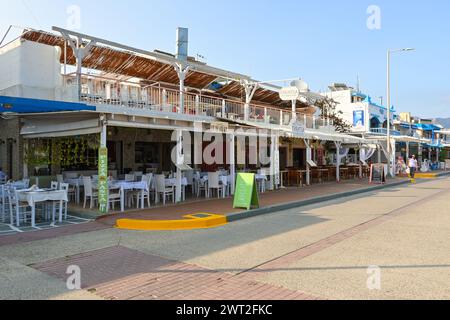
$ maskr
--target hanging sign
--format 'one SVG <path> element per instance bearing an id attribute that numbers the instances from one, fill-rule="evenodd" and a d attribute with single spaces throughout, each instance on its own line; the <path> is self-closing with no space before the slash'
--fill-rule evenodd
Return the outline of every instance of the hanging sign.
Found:
<path id="1" fill-rule="evenodd" d="M 249 173 L 239 173 L 237 176 L 235 193 L 234 198 L 233 208 L 244 208 L 248 210 L 252 208 L 259 208 L 259 200 L 256 183 L 255 174 Z"/>
<path id="2" fill-rule="evenodd" d="M 296 100 L 299 98 L 300 94 L 300 90 L 296 87 L 287 87 L 282 89 L 281 88 L 279 95 L 281 100 L 286 101 L 291 101 Z"/>
<path id="3" fill-rule="evenodd" d="M 99 211 L 102 213 L 107 213 L 108 209 L 108 156 L 108 152 L 107 148 L 99 148 L 98 171 L 98 191 Z"/>

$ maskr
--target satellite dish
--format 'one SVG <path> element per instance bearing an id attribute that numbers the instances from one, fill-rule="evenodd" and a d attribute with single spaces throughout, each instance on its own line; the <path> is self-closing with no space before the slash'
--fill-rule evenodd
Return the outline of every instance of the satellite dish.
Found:
<path id="1" fill-rule="evenodd" d="M 302 93 L 309 92 L 309 85 L 304 81 L 300 79 L 298 80 L 296 80 L 292 81 L 291 86 L 298 88 L 299 92 Z"/>

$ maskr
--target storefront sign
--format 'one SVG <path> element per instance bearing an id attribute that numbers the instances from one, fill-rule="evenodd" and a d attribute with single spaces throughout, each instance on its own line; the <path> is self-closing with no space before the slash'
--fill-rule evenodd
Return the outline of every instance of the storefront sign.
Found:
<path id="1" fill-rule="evenodd" d="M 107 148 L 99 148 L 98 171 L 98 191 L 99 211 L 102 213 L 107 213 L 108 209 L 108 152 Z"/>
<path id="2" fill-rule="evenodd" d="M 300 92 L 298 88 L 296 87 L 289 87 L 281 89 L 279 95 L 281 100 L 286 101 L 291 101 L 296 100 L 299 98 L 300 94 Z"/>
<path id="3" fill-rule="evenodd" d="M 296 121 L 291 124 L 292 132 L 293 136 L 298 138 L 299 137 L 303 137 L 305 132 L 305 128 L 303 124 L 298 121 Z"/>
<path id="4" fill-rule="evenodd" d="M 259 199 L 257 191 L 256 181 L 255 178 L 255 174 L 249 173 L 239 173 L 237 176 L 236 185 L 233 208 L 244 208 L 248 210 L 252 208 L 259 208 Z"/>

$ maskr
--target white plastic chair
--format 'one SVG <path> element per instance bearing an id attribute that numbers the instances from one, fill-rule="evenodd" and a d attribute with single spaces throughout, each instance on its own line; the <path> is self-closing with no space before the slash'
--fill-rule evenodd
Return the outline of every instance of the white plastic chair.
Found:
<path id="1" fill-rule="evenodd" d="M 56 190 L 60 189 L 59 188 L 59 183 L 55 181 L 52 181 L 51 184 L 51 189 Z"/>
<path id="2" fill-rule="evenodd" d="M 90 209 L 93 209 L 93 205 L 95 201 L 98 201 L 98 193 L 94 191 L 92 184 L 92 181 L 90 177 L 83 177 L 84 193 L 84 204 L 83 208 L 86 208 L 87 199 L 90 198 Z"/>
<path id="3" fill-rule="evenodd" d="M 135 175 L 133 174 L 126 174 L 125 177 L 125 181 L 130 182 L 134 182 L 135 180 Z"/>
<path id="4" fill-rule="evenodd" d="M 11 221 L 11 225 L 13 225 L 14 215 L 15 215 L 16 222 L 16 226 L 20 228 L 20 223 L 21 217 L 25 224 L 28 221 L 27 216 L 31 219 L 31 207 L 25 202 L 20 202 L 19 199 L 17 191 L 13 188 L 8 189 L 8 196 L 10 209 Z"/>
<path id="5" fill-rule="evenodd" d="M 219 172 L 209 172 L 208 175 L 208 197 L 209 197 L 211 190 L 216 190 L 218 198 L 220 198 L 221 195 L 224 196 L 223 189 L 223 187 L 220 182 L 219 176 Z"/>
<path id="6" fill-rule="evenodd" d="M 68 198 L 69 198 L 69 191 L 70 187 L 69 184 L 65 183 L 61 183 L 60 185 L 60 189 L 65 191 Z M 67 220 L 68 212 L 68 201 L 63 201 L 63 210 L 65 219 Z M 58 203 L 59 205 L 59 202 Z"/>
<path id="7" fill-rule="evenodd" d="M 108 210 L 112 207 L 113 212 L 115 209 L 115 204 L 118 203 L 120 207 L 121 197 L 123 190 L 122 188 L 118 188 L 118 189 L 109 190 L 108 195 Z M 112 191 L 114 192 L 111 192 Z"/>
<path id="8" fill-rule="evenodd" d="M 174 187 L 173 185 L 168 187 L 166 186 L 165 181 L 165 176 L 163 175 L 156 175 L 155 180 L 156 178 L 156 195 L 157 199 L 162 193 L 164 206 L 166 202 L 166 198 L 171 197 L 172 197 L 173 202 L 175 203 L 174 191 Z"/>

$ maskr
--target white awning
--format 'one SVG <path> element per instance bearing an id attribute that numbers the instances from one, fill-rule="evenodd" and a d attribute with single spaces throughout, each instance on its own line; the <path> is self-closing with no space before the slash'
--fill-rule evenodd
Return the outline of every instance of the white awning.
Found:
<path id="1" fill-rule="evenodd" d="M 99 133 L 101 132 L 101 128 L 99 124 L 99 119 L 96 117 L 87 117 L 83 116 L 79 117 L 69 116 L 49 116 L 45 117 L 23 117 L 23 126 L 20 133 L 24 138 L 47 138 L 56 137 L 73 136 Z"/>

